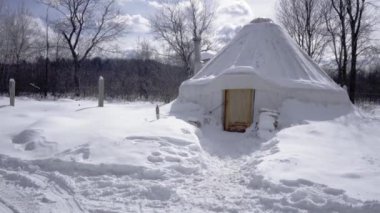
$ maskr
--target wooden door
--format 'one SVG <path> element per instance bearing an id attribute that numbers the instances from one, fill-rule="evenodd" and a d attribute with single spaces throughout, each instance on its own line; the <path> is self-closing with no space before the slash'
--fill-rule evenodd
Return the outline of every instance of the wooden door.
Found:
<path id="1" fill-rule="evenodd" d="M 252 124 L 253 120 L 253 112 L 254 90 L 252 89 L 232 89 L 224 91 L 224 101 L 225 99 L 224 106 L 224 130 L 234 132 L 245 132 L 246 128 L 247 128 Z"/>

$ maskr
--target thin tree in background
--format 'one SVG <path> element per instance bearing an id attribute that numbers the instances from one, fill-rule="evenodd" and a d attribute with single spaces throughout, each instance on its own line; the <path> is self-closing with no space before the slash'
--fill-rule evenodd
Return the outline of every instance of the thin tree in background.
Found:
<path id="1" fill-rule="evenodd" d="M 173 51 L 187 71 L 189 76 L 193 75 L 192 66 L 192 57 L 194 50 L 193 42 L 196 41 L 200 42 L 201 46 L 201 51 L 206 51 L 211 49 L 210 35 L 210 31 L 214 18 L 214 14 L 211 0 L 190 0 L 182 1 L 177 0 L 173 1 L 162 1 L 162 7 L 151 19 L 152 28 L 157 37 L 163 40 Z"/>
<path id="2" fill-rule="evenodd" d="M 6 39 L 6 35 L 5 18 L 6 16 L 4 10 L 5 12 L 5 5 L 4 0 L 0 0 L 0 48 L 0 88 L 1 90 L 5 90 L 7 88 L 9 80 L 8 72 L 6 72 L 6 66 L 5 64 L 7 60 L 7 53 L 6 55 L 8 49 Z"/>
<path id="3" fill-rule="evenodd" d="M 37 24 L 31 17 L 29 11 L 25 7 L 23 3 L 14 11 L 7 11 L 4 15 L 2 21 L 3 33 L 2 38 L 3 46 L 1 52 L 3 59 L 3 63 L 8 64 L 15 64 L 16 69 L 11 72 L 7 72 L 6 76 L 3 76 L 4 81 L 8 81 L 9 78 L 13 78 L 17 81 L 20 68 L 21 61 L 25 60 L 31 57 L 36 51 L 36 45 L 38 45 L 39 32 L 37 30 Z"/>
<path id="4" fill-rule="evenodd" d="M 305 52 L 316 61 L 319 62 L 321 59 L 328 43 L 328 38 L 326 35 L 324 16 L 325 12 L 325 5 L 323 0 L 279 0 L 277 7 L 277 18 L 283 27 L 287 30 L 290 35 Z"/>
<path id="5" fill-rule="evenodd" d="M 352 103 L 355 103 L 356 77 L 357 73 L 357 65 L 358 47 L 358 43 L 360 35 L 362 28 L 363 15 L 367 5 L 365 0 L 345 0 L 348 18 L 348 22 L 350 27 L 351 47 L 351 65 L 349 83 L 349 96 Z"/>
<path id="6" fill-rule="evenodd" d="M 331 45 L 332 49 L 338 69 L 339 84 L 348 86 L 350 99 L 354 104 L 356 86 L 357 64 L 358 56 L 372 49 L 371 36 L 372 29 L 375 21 L 370 16 L 374 16 L 374 13 L 368 9 L 373 8 L 374 4 L 368 0 L 280 0 L 277 13 L 278 18 L 281 23 L 295 40 L 309 55 L 315 59 L 321 57 L 327 43 Z"/>
<path id="7" fill-rule="evenodd" d="M 46 47 L 45 64 L 45 74 L 44 79 L 45 83 L 44 88 L 44 95 L 46 98 L 48 93 L 49 87 L 49 51 L 50 46 L 49 41 L 49 8 L 51 7 L 47 7 L 46 12 L 45 22 L 46 24 Z"/>
<path id="8" fill-rule="evenodd" d="M 144 39 L 140 40 L 140 37 L 137 41 L 137 45 L 135 51 L 135 58 L 138 59 L 145 61 L 146 60 L 151 60 L 155 59 L 157 54 L 157 50 L 154 47 L 149 41 L 150 40 Z"/>
<path id="9" fill-rule="evenodd" d="M 214 15 L 214 13 L 212 10 L 211 2 L 205 1 L 194 0 L 190 0 L 190 6 L 187 12 L 191 18 L 191 24 L 193 40 L 193 53 L 192 74 L 197 73 L 201 68 L 202 36 L 206 34 L 210 30 Z M 206 52 L 211 45 L 210 41 L 206 38 L 204 41 L 204 46 L 206 46 Z"/>
<path id="10" fill-rule="evenodd" d="M 89 0 L 61 0 L 57 1 L 53 0 L 45 0 L 43 2 L 60 13 L 62 17 L 56 24 L 57 31 L 62 34 L 65 41 L 70 51 L 73 62 L 73 77 L 76 97 L 80 95 L 80 81 L 78 73 L 82 62 L 89 57 L 94 50 L 104 43 L 115 39 L 120 36 L 124 29 L 124 25 L 119 19 L 118 21 L 119 13 L 114 8 L 114 0 L 107 1 Z"/>
<path id="11" fill-rule="evenodd" d="M 325 14 L 326 28 L 330 38 L 332 50 L 338 70 L 338 81 L 341 86 L 347 86 L 348 84 L 347 74 L 348 56 L 349 47 L 348 40 L 349 40 L 347 36 L 348 32 L 347 12 L 346 7 L 344 0 L 330 0 L 326 2 L 326 12 Z"/>

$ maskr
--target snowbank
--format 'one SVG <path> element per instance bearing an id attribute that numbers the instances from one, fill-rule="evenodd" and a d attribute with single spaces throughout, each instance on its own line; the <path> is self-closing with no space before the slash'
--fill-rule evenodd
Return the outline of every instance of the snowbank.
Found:
<path id="1" fill-rule="evenodd" d="M 341 194 L 344 192 L 351 197 L 363 200 L 380 200 L 380 190 L 375 186 L 379 185 L 380 169 L 380 134 L 379 130 L 380 124 L 380 120 L 368 117 L 364 117 L 360 115 L 350 114 L 350 115 L 338 118 L 332 121 L 310 122 L 306 124 L 285 129 L 279 132 L 271 141 L 277 144 L 275 154 L 264 157 L 262 163 L 258 165 L 258 169 L 263 175 L 271 180 L 280 181 L 304 179 L 317 183 L 327 185 L 331 187 L 344 190 L 335 193 Z"/>
<path id="2" fill-rule="evenodd" d="M 126 165 L 135 167 L 156 168 L 157 164 L 172 165 L 173 162 L 186 164 L 187 160 L 195 160 L 198 156 L 199 144 L 193 132 L 196 127 L 182 120 L 172 117 L 156 120 L 155 115 L 155 105 L 147 103 L 111 104 L 103 108 L 98 108 L 92 101 L 70 101 L 66 100 L 40 102 L 35 100 L 19 99 L 16 107 L 6 107 L 0 108 L 1 117 L 0 130 L 0 153 L 8 156 L 26 160 L 57 159 L 70 162 L 77 162 L 87 164 L 95 164 Z M 1 103 L 7 102 L 5 98 L 0 98 Z M 161 112 L 168 114 L 165 110 Z"/>

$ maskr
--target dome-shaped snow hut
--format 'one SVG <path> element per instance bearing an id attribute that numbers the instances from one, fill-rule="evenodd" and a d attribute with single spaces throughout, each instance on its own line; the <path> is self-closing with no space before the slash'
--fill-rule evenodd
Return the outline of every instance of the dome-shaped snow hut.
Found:
<path id="1" fill-rule="evenodd" d="M 193 77 L 181 84 L 179 92 L 179 100 L 193 102 L 203 106 L 206 110 L 222 120 L 224 124 L 224 129 L 230 131 L 240 131 L 248 127 L 253 123 L 258 121 L 258 112 L 263 108 L 278 110 L 286 100 L 295 100 L 306 103 L 317 103 L 325 106 L 332 105 L 344 108 L 340 113 L 344 114 L 351 110 L 352 106 L 350 102 L 346 91 L 339 86 L 302 50 L 298 46 L 283 28 L 267 19 L 256 19 L 243 27 L 230 43 L 225 47 Z"/>

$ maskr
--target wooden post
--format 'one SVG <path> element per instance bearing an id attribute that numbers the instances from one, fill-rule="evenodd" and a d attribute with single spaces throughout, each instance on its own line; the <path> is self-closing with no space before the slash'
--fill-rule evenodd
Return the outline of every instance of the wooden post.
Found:
<path id="1" fill-rule="evenodd" d="M 194 46 L 194 50 L 193 55 L 194 53 L 193 64 L 193 74 L 196 74 L 201 68 L 202 67 L 201 62 L 201 38 L 199 37 L 195 38 L 193 38 Z"/>
<path id="2" fill-rule="evenodd" d="M 99 92 L 98 97 L 98 107 L 104 107 L 104 79 L 101 75 L 99 78 L 98 85 Z"/>
<path id="3" fill-rule="evenodd" d="M 159 110 L 159 106 L 157 104 L 156 107 L 156 117 L 158 121 L 160 118 Z"/>
<path id="4" fill-rule="evenodd" d="M 10 104 L 11 106 L 15 106 L 15 91 L 16 83 L 14 79 L 10 79 L 9 82 L 9 90 L 10 100 Z"/>

